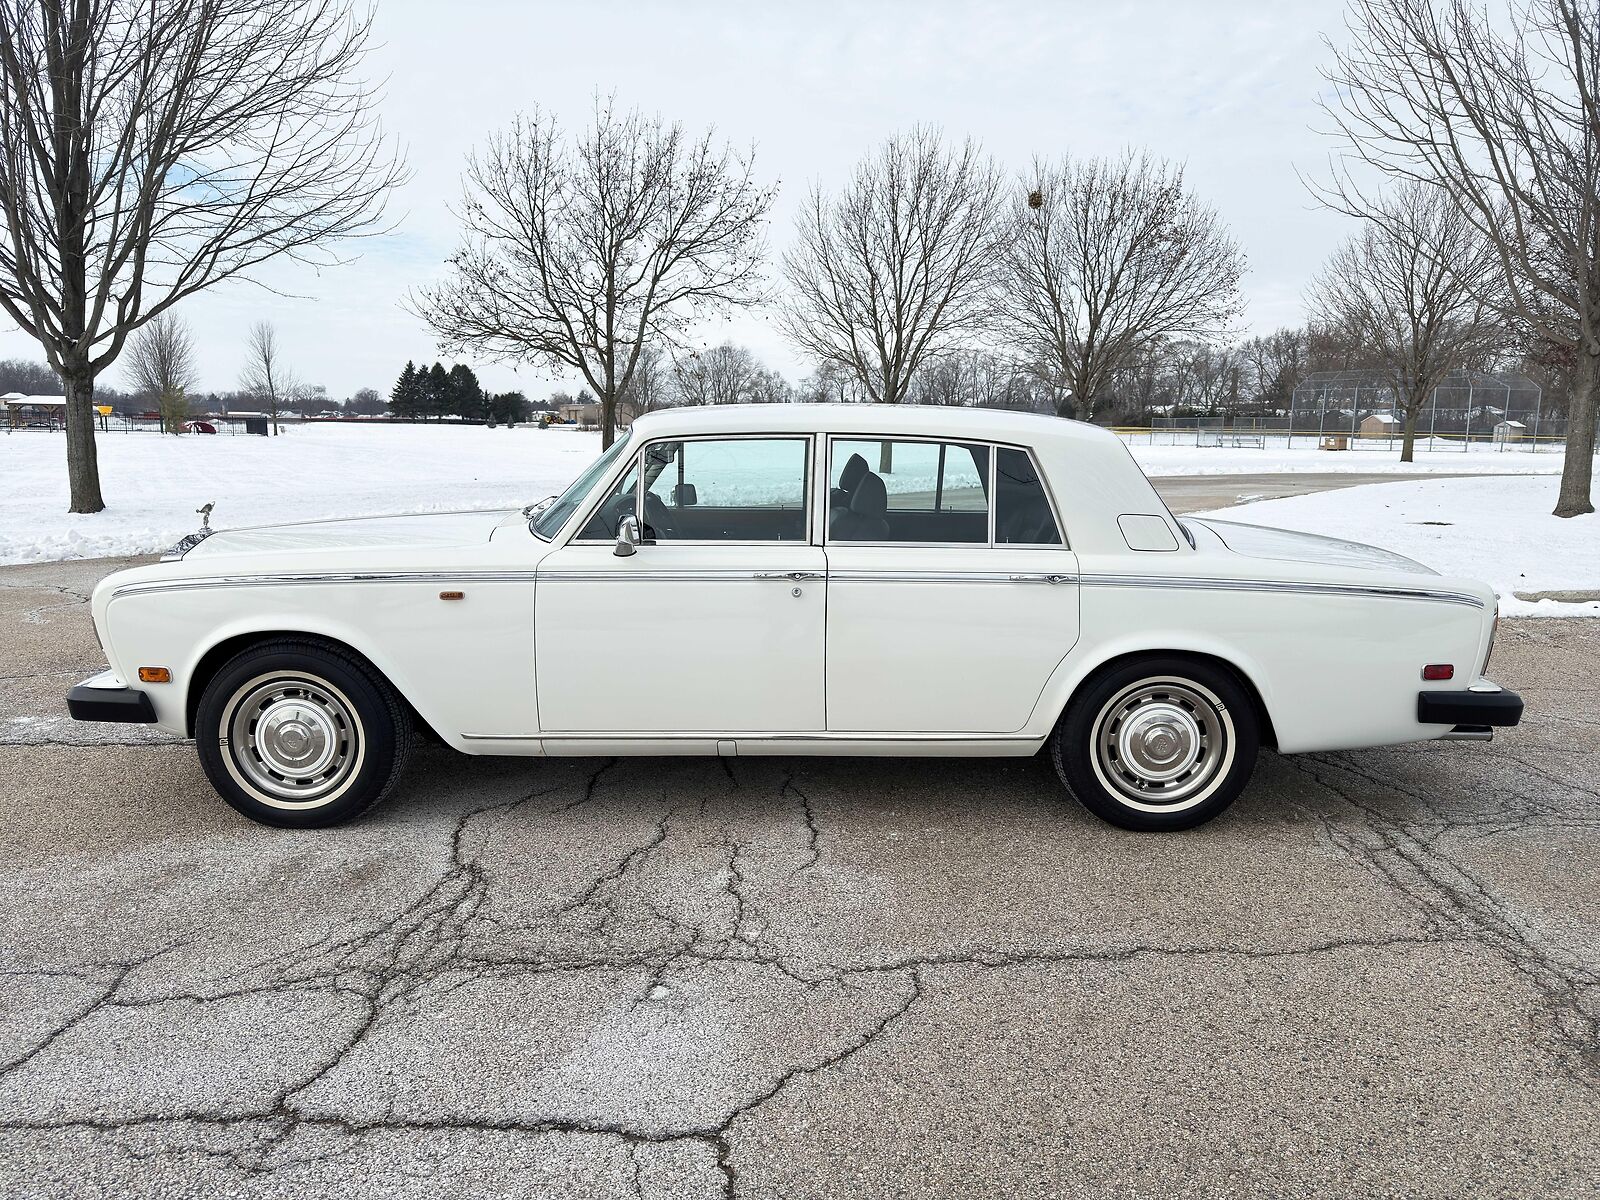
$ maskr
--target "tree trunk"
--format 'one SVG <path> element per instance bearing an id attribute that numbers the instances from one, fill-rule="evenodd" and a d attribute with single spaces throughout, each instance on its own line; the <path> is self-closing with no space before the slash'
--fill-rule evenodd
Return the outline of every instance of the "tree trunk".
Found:
<path id="1" fill-rule="evenodd" d="M 1420 410 L 1420 405 L 1408 405 L 1406 409 L 1402 449 L 1400 459 L 1402 463 L 1414 463 L 1414 447 L 1416 426 Z"/>
<path id="2" fill-rule="evenodd" d="M 1600 380 L 1600 357 L 1579 346 L 1571 381 L 1566 447 L 1559 496 L 1553 515 L 1560 517 L 1573 517 L 1595 512 L 1591 497 L 1591 485 L 1596 443 L 1596 387 Z"/>
<path id="3" fill-rule="evenodd" d="M 602 451 L 609 449 L 615 440 L 616 397 L 614 392 L 606 391 L 600 398 L 602 410 L 601 422 L 602 442 Z"/>
<path id="4" fill-rule="evenodd" d="M 65 430 L 71 513 L 96 513 L 104 509 L 98 470 L 94 424 L 95 416 L 93 401 L 94 379 L 87 369 L 61 375 L 66 402 Z"/>

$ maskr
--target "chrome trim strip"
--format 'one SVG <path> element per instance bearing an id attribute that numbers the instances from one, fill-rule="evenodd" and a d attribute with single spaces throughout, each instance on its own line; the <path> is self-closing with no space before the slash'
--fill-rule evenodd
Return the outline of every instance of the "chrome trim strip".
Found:
<path id="1" fill-rule="evenodd" d="M 1081 574 L 1078 579 L 1084 586 L 1105 587 L 1144 587 L 1186 590 L 1209 590 L 1255 592 L 1274 592 L 1342 596 L 1366 596 L 1391 599 L 1408 599 L 1460 604 L 1481 609 L 1485 607 L 1483 600 L 1469 594 L 1398 586 L 1321 583 L 1308 581 L 1289 581 L 1104 574 Z"/>
<path id="2" fill-rule="evenodd" d="M 537 734 L 503 734 L 465 733 L 461 735 L 464 740 L 519 741 L 709 741 L 713 740 L 732 741 L 832 742 L 852 741 L 926 743 L 932 744 L 980 742 L 994 743 L 1039 744 L 1046 738 L 992 733 L 949 733 L 931 734 L 911 732 L 820 732 L 800 733 L 778 732 L 657 732 L 644 734 L 636 732 L 600 732 L 547 731 Z"/>
<path id="3" fill-rule="evenodd" d="M 987 542 L 940 543 L 920 541 L 892 542 L 875 542 L 835 539 L 826 535 L 819 544 L 845 547 L 864 546 L 900 547 L 949 547 L 967 549 L 978 547 L 993 549 L 1012 546 L 1028 549 L 1071 550 L 1071 542 L 1061 518 L 1061 510 L 1049 481 L 1032 446 L 980 437 L 908 433 L 897 434 L 824 432 L 827 462 L 822 472 L 824 517 L 829 517 L 826 500 L 831 473 L 835 441 L 869 441 L 910 442 L 985 446 L 989 451 L 989 492 L 986 497 L 987 521 Z M 1010 449 L 1026 454 L 1040 483 L 1061 541 L 1054 544 L 997 543 L 996 538 L 996 520 L 995 479 L 999 449 Z"/>
<path id="4" fill-rule="evenodd" d="M 875 571 L 832 571 L 829 575 L 830 582 L 924 583 L 934 584 L 955 583 L 984 583 L 1045 582 L 1074 580 L 1076 576 L 1048 576 L 1043 574 L 1028 576 L 989 571 L 947 571 L 941 572 Z"/>
<path id="5" fill-rule="evenodd" d="M 567 569 L 554 569 L 539 572 L 539 581 L 606 581 L 630 583 L 703 581 L 744 581 L 777 578 L 825 578 L 820 574 L 797 572 L 781 574 L 728 569 L 676 570 L 616 570 L 610 571 Z"/>
<path id="6" fill-rule="evenodd" d="M 1452 603 L 1483 610 L 1486 606 L 1480 598 L 1464 593 L 1394 586 L 1263 580 L 1103 574 L 1054 574 L 1020 575 L 998 572 L 855 572 L 831 572 L 826 579 L 837 582 L 926 583 L 1076 583 L 1092 587 L 1233 591 L 1367 597 Z M 754 580 L 776 577 L 822 580 L 822 574 L 811 572 L 776 573 L 741 570 L 658 571 L 502 571 L 321 573 L 202 577 L 171 580 L 154 580 L 122 585 L 115 590 L 113 597 L 162 590 L 202 590 L 227 587 L 301 586 L 362 583 L 525 582 L 540 580 L 647 582 Z"/>
<path id="7" fill-rule="evenodd" d="M 153 580 L 122 585 L 115 589 L 112 597 L 158 590 L 200 590 L 227 587 L 294 586 L 380 582 L 384 583 L 488 582 L 533 582 L 537 576 L 531 571 L 459 571 L 455 572 L 403 572 L 275 574 L 269 575 L 200 577 L 170 580 Z"/>

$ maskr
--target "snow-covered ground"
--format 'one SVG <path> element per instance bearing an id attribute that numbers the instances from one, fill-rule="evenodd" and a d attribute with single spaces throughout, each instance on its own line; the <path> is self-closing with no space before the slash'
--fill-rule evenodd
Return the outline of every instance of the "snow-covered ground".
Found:
<path id="1" fill-rule="evenodd" d="M 1383 483 L 1252 503 L 1195 515 L 1291 529 L 1364 542 L 1401 553 L 1442 572 L 1479 578 L 1491 584 L 1501 596 L 1500 611 L 1503 616 L 1600 616 L 1600 599 L 1577 602 L 1517 599 L 1517 594 L 1575 591 L 1600 596 L 1600 514 L 1561 520 L 1551 515 L 1558 485 L 1553 478 L 1483 478 Z"/>
<path id="2" fill-rule="evenodd" d="M 557 429 L 319 423 L 285 426 L 282 436 L 103 434 L 97 439 L 105 512 L 70 516 L 62 436 L 37 430 L 0 436 L 0 564 L 148 553 L 162 550 L 198 526 L 197 507 L 214 500 L 213 526 L 220 528 L 332 517 L 520 506 L 562 490 L 599 452 L 599 434 Z"/>
<path id="3" fill-rule="evenodd" d="M 221 528 L 329 517 L 518 506 L 559 491 L 599 453 L 599 435 L 572 430 L 330 423 L 286 426 L 282 437 L 106 434 L 97 439 L 107 511 L 89 516 L 69 515 L 62 435 L 35 431 L 0 436 L 0 564 L 158 552 L 198 526 L 195 508 L 215 500 L 214 525 Z M 1327 533 L 1386 546 L 1442 569 L 1485 577 L 1504 593 L 1600 588 L 1600 519 L 1559 521 L 1549 516 L 1560 457 L 1484 447 L 1421 452 L 1415 465 L 1399 464 L 1397 451 L 1322 452 L 1307 443 L 1265 449 L 1135 445 L 1130 449 L 1151 475 L 1260 474 L 1283 472 L 1417 472 L 1490 476 L 1537 473 L 1536 477 L 1421 481 L 1373 486 L 1258 503 L 1228 511 L 1228 517 Z M 1600 606 L 1506 601 L 1504 612 L 1600 612 Z"/>
<path id="4" fill-rule="evenodd" d="M 1474 442 L 1468 450 L 1459 443 L 1449 448 L 1416 449 L 1414 463 L 1401 463 L 1398 442 L 1391 449 L 1380 443 L 1353 443 L 1358 447 L 1344 451 L 1322 451 L 1309 439 L 1296 439 L 1292 448 L 1284 438 L 1269 438 L 1265 447 L 1198 447 L 1194 445 L 1149 444 L 1140 436 L 1127 439 L 1130 451 L 1149 476 L 1202 474 L 1269 474 L 1291 472 L 1400 474 L 1560 474 L 1563 455 L 1548 448 L 1535 452 Z"/>

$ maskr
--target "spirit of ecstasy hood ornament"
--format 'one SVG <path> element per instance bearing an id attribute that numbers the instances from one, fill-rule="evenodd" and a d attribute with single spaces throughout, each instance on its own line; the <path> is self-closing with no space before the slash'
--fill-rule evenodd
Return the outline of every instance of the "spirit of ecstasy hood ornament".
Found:
<path id="1" fill-rule="evenodd" d="M 215 532 L 210 526 L 209 519 L 215 504 L 212 500 L 194 511 L 201 517 L 201 524 L 198 530 L 185 536 L 161 556 L 161 562 L 180 561 L 190 550 Z"/>

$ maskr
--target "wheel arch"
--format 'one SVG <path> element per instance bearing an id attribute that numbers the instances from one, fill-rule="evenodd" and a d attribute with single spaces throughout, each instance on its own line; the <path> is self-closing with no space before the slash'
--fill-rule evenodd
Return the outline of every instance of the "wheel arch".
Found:
<path id="1" fill-rule="evenodd" d="M 1059 703 L 1054 705 L 1050 728 L 1054 729 L 1075 697 L 1104 675 L 1125 665 L 1143 659 L 1176 659 L 1197 662 L 1225 672 L 1235 679 L 1250 698 L 1259 725 L 1261 746 L 1277 749 L 1277 737 L 1270 711 L 1261 688 L 1250 670 L 1220 653 L 1177 646 L 1153 646 L 1148 648 L 1124 649 L 1097 659 L 1077 672 Z"/>
<path id="2" fill-rule="evenodd" d="M 359 648 L 335 636 L 291 628 L 278 628 L 237 632 L 218 639 L 201 654 L 189 672 L 184 714 L 184 731 L 186 736 L 193 737 L 199 702 L 210 682 L 225 665 L 239 654 L 258 645 L 280 640 L 291 640 L 324 646 L 356 659 L 391 689 L 409 714 L 417 730 L 433 740 L 443 741 L 406 694 L 404 688 Z"/>

